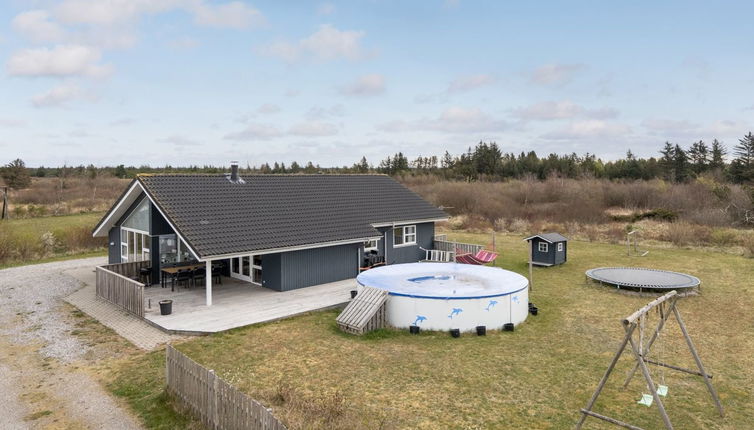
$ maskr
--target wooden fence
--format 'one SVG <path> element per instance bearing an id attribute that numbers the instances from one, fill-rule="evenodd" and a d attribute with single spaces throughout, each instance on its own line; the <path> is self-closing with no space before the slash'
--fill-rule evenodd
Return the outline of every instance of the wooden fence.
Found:
<path id="1" fill-rule="evenodd" d="M 285 430 L 286 428 L 273 414 L 271 410 L 234 387 L 216 375 L 213 370 L 208 369 L 192 360 L 168 344 L 166 352 L 166 375 L 168 392 L 176 398 L 182 405 L 186 407 L 210 430 L 239 430 L 243 429 L 256 430 Z"/>
<path id="2" fill-rule="evenodd" d="M 144 285 L 125 276 L 110 270 L 105 266 L 96 267 L 96 296 L 108 301 L 132 314 L 144 318 Z"/>
<path id="3" fill-rule="evenodd" d="M 361 335 L 386 326 L 386 308 L 385 304 L 388 294 L 386 290 L 364 286 L 361 289 L 358 294 L 344 309 L 335 320 L 339 328 L 345 332 L 358 335 Z"/>
<path id="4" fill-rule="evenodd" d="M 433 248 L 436 250 L 457 252 L 456 250 L 462 251 L 464 253 L 468 253 L 475 254 L 484 248 L 482 245 L 462 243 L 449 241 L 438 240 L 434 240 L 434 244 Z"/>
<path id="5" fill-rule="evenodd" d="M 147 260 L 141 261 L 129 262 L 110 264 L 102 266 L 104 268 L 110 271 L 124 276 L 128 278 L 132 278 L 140 275 L 140 269 L 149 267 L 151 266 L 151 262 Z"/>

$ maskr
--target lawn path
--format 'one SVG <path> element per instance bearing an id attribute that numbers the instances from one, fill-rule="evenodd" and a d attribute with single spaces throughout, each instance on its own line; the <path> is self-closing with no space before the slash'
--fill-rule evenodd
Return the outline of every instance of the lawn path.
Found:
<path id="1" fill-rule="evenodd" d="M 80 368 L 90 347 L 71 333 L 75 326 L 61 299 L 82 286 L 81 282 L 61 272 L 82 267 L 93 267 L 106 261 L 103 257 L 98 257 L 34 265 L 0 270 L 0 369 L 0 428 L 39 428 L 140 429 L 138 422 L 90 376 Z"/>

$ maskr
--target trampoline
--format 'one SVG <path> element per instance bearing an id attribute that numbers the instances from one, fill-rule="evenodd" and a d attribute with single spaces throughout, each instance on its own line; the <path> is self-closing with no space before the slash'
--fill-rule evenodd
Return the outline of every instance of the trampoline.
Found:
<path id="1" fill-rule="evenodd" d="M 631 267 L 602 267 L 588 270 L 585 272 L 587 277 L 602 284 L 606 284 L 614 286 L 620 289 L 626 289 L 642 291 L 663 292 L 670 290 L 686 290 L 698 288 L 701 283 L 699 279 L 693 276 L 683 273 L 654 269 Z"/>

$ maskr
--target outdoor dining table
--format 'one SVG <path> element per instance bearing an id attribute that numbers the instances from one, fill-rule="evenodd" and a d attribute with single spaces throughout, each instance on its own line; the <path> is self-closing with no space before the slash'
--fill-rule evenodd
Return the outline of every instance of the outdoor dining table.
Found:
<path id="1" fill-rule="evenodd" d="M 161 285 L 164 289 L 166 286 L 167 276 L 172 277 L 176 276 L 178 271 L 187 270 L 193 270 L 201 268 L 206 266 L 203 264 L 199 263 L 197 264 L 182 265 L 180 266 L 166 267 L 161 269 L 163 276 L 161 276 Z"/>

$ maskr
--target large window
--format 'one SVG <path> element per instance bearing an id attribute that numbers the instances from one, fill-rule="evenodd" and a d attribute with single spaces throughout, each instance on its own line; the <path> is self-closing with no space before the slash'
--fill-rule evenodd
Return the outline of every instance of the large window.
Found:
<path id="1" fill-rule="evenodd" d="M 133 230 L 121 227 L 121 262 L 129 262 L 149 260 L 150 256 L 151 242 L 151 237 L 146 233 Z"/>
<path id="2" fill-rule="evenodd" d="M 416 244 L 416 225 L 410 225 L 408 226 L 402 226 L 394 228 L 394 246 L 401 246 L 412 245 Z"/>
<path id="3" fill-rule="evenodd" d="M 377 251 L 378 249 L 379 239 L 374 239 L 364 242 L 364 251 L 368 252 L 369 251 Z"/>

